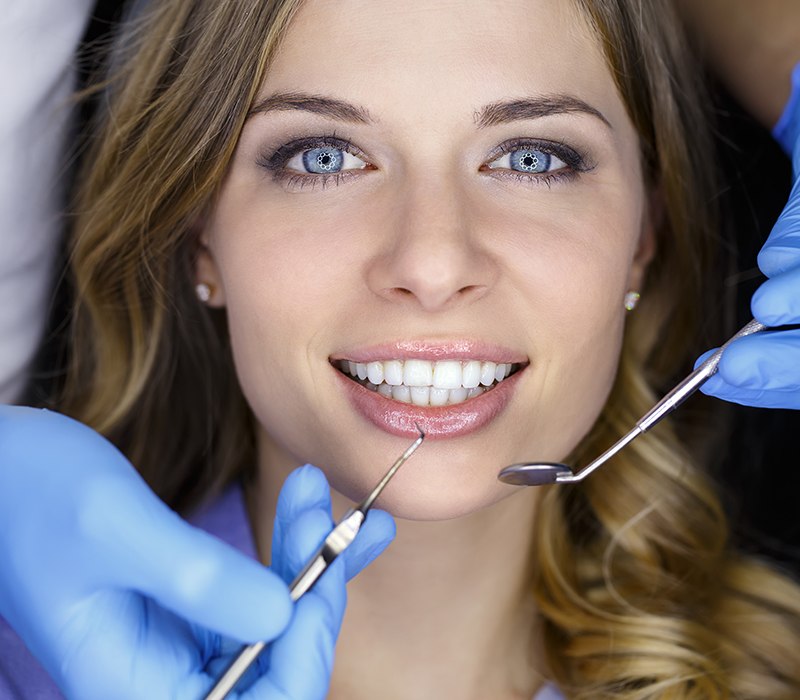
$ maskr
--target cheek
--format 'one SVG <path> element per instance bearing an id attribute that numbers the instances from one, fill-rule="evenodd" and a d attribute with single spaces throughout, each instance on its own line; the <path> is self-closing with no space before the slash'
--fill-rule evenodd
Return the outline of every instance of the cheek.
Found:
<path id="1" fill-rule="evenodd" d="M 532 352 L 532 371 L 529 378 L 531 402 L 528 410 L 529 446 L 537 452 L 518 456 L 561 462 L 590 429 L 603 407 L 616 375 L 625 318 L 623 299 L 641 224 L 641 208 L 636 202 L 613 206 L 609 197 L 607 206 L 573 202 L 538 221 L 530 214 L 526 231 L 507 235 L 510 247 L 506 258 L 516 260 L 509 277 L 516 288 L 517 316 L 528 321 L 527 331 Z M 519 231 L 519 221 L 507 220 L 503 226 L 509 231 Z M 540 452 L 540 446 L 546 446 L 547 453 Z"/>
<path id="2" fill-rule="evenodd" d="M 358 281 L 357 245 L 343 241 L 348 219 L 343 214 L 337 218 L 312 212 L 292 217 L 251 195 L 242 198 L 234 191 L 222 199 L 209 226 L 211 247 L 224 290 L 227 317 L 236 370 L 243 392 L 260 422 L 272 433 L 283 436 L 286 442 L 292 442 L 295 428 L 306 434 L 321 431 L 308 425 L 318 420 L 310 407 L 318 406 L 320 416 L 324 413 L 319 394 L 319 359 L 330 351 L 330 329 L 347 327 L 357 313 L 354 303 L 346 303 Z"/>

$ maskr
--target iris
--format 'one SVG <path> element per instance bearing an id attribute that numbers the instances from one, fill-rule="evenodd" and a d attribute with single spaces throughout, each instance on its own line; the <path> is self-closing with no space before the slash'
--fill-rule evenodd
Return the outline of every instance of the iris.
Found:
<path id="1" fill-rule="evenodd" d="M 307 171 L 311 173 L 327 173 L 340 171 L 343 163 L 343 151 L 339 149 L 329 147 L 313 148 L 302 153 L 303 164 Z"/>
<path id="2" fill-rule="evenodd" d="M 513 170 L 536 173 L 539 172 L 546 172 L 550 169 L 551 161 L 551 156 L 543 151 L 531 149 L 514 150 L 510 154 L 510 166 Z"/>

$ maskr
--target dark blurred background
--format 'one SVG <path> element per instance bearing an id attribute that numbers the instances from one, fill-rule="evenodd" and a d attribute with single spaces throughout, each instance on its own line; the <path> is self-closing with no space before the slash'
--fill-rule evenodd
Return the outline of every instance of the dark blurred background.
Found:
<path id="1" fill-rule="evenodd" d="M 798 497 L 800 493 L 800 463 L 797 446 L 800 439 L 800 412 L 745 408 L 731 407 L 732 436 L 725 446 L 717 476 L 721 483 L 736 536 L 742 546 L 780 562 L 800 577 L 800 523 Z M 728 277 L 726 284 L 737 299 L 737 328 L 750 319 L 749 299 L 763 279 L 756 265 L 756 256 L 787 199 L 790 180 L 790 164 L 768 132 L 756 123 L 717 85 L 712 90 L 717 118 L 717 138 L 720 166 L 728 186 L 720 195 L 727 222 L 724 235 L 735 256 L 735 272 Z M 99 0 L 86 36 L 85 46 L 108 37 L 121 13 L 122 2 L 118 0 Z M 50 337 L 55 339 L 59 334 L 61 319 L 66 317 L 66 289 L 61 296 L 62 306 L 54 311 Z M 59 354 L 52 341 L 44 353 L 43 369 Z M 84 58 L 84 81 L 91 70 L 92 62 L 88 53 Z M 84 124 L 92 110 L 90 102 L 84 109 L 81 119 Z M 48 390 L 43 381 L 36 393 L 41 396 Z"/>

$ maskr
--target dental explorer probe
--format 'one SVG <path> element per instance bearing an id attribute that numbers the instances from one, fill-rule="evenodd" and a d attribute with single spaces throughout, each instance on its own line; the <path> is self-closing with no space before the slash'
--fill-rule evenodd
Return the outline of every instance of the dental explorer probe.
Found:
<path id="1" fill-rule="evenodd" d="M 373 490 L 359 503 L 348 510 L 290 585 L 290 598 L 294 602 L 307 592 L 333 561 L 353 542 L 375 501 L 402 464 L 406 462 L 423 441 L 425 436 L 423 431 L 415 423 L 419 436 L 394 463 Z M 224 700 L 267 644 L 258 642 L 245 646 L 203 700 Z"/>
<path id="2" fill-rule="evenodd" d="M 557 483 L 576 483 L 582 480 L 609 460 L 637 437 L 646 432 L 677 408 L 716 372 L 723 353 L 731 342 L 741 337 L 753 334 L 763 330 L 767 327 L 753 319 L 726 342 L 721 347 L 667 394 L 641 418 L 637 421 L 635 427 L 601 455 L 579 472 L 575 473 L 567 465 L 560 463 L 517 463 L 504 468 L 498 475 L 498 480 L 512 485 L 533 486 Z"/>

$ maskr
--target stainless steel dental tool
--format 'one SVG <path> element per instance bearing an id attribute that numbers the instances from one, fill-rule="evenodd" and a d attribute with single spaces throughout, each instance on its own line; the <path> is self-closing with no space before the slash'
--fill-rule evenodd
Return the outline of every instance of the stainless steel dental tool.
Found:
<path id="1" fill-rule="evenodd" d="M 517 463 L 504 468 L 498 475 L 499 480 L 512 485 L 534 486 L 558 483 L 575 483 L 581 481 L 609 460 L 637 437 L 649 430 L 677 408 L 716 372 L 722 355 L 730 343 L 739 338 L 762 331 L 767 327 L 755 320 L 751 320 L 690 374 L 667 394 L 641 418 L 636 423 L 635 427 L 612 446 L 578 473 L 574 473 L 567 465 L 559 463 Z"/>
<path id="2" fill-rule="evenodd" d="M 417 426 L 419 436 L 394 463 L 373 490 L 359 503 L 351 508 L 341 519 L 290 585 L 290 595 L 292 602 L 296 601 L 307 592 L 335 559 L 353 542 L 375 501 L 402 464 L 406 462 L 423 441 L 425 436 L 422 430 Z M 230 693 L 246 671 L 266 646 L 265 642 L 258 642 L 244 647 L 215 685 L 205 697 L 205 700 L 222 700 Z"/>

